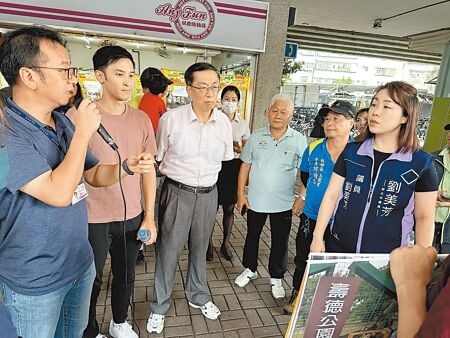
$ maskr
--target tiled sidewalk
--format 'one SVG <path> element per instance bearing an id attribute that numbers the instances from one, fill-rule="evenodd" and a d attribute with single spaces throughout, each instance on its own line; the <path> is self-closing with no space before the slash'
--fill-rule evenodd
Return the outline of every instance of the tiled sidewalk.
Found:
<path id="1" fill-rule="evenodd" d="M 140 331 L 140 337 L 225 337 L 229 338 L 238 337 L 282 337 L 286 330 L 290 317 L 284 314 L 282 309 L 283 301 L 274 299 L 270 291 L 268 269 L 267 271 L 270 249 L 270 231 L 266 224 L 261 236 L 259 252 L 259 278 L 251 282 L 243 289 L 234 284 L 234 279 L 243 269 L 240 259 L 242 255 L 246 232 L 246 220 L 240 216 L 235 215 L 235 224 L 232 234 L 231 243 L 235 258 L 231 263 L 222 258 L 219 252 L 222 236 L 222 214 L 218 212 L 213 237 L 215 248 L 214 260 L 207 265 L 208 280 L 213 302 L 218 306 L 222 313 L 218 320 L 213 321 L 205 318 L 199 309 L 193 309 L 189 307 L 184 293 L 184 284 L 186 276 L 188 251 L 184 250 L 180 258 L 172 295 L 172 304 L 166 316 L 164 331 L 159 335 L 146 333 L 146 324 L 149 313 L 149 301 L 152 296 L 154 275 L 155 255 L 153 246 L 147 247 L 145 252 L 146 262 L 137 266 L 134 298 L 135 306 L 135 321 Z M 102 331 L 107 335 L 111 315 L 109 286 L 111 278 L 109 260 L 105 267 L 104 278 L 105 282 L 98 301 L 97 311 L 99 323 L 103 322 Z M 284 281 L 284 286 L 286 290 L 286 297 L 290 297 L 291 289 L 292 275 L 294 268 L 295 241 L 298 225 L 298 217 L 294 216 L 289 243 L 288 269 Z"/>

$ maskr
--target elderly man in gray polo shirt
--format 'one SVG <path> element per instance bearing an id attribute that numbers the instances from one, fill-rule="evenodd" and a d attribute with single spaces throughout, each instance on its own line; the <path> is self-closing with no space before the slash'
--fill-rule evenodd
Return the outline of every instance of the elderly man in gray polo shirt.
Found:
<path id="1" fill-rule="evenodd" d="M 245 242 L 243 257 L 243 263 L 245 270 L 236 278 L 235 283 L 241 287 L 245 287 L 249 281 L 258 277 L 257 268 L 259 241 L 262 230 L 268 215 L 270 220 L 271 236 L 271 248 L 269 260 L 269 270 L 272 293 L 275 298 L 284 298 L 285 291 L 282 285 L 282 279 L 287 269 L 287 254 L 288 240 L 292 219 L 292 207 L 295 199 L 293 193 L 296 176 L 296 172 L 307 144 L 305 136 L 288 127 L 293 114 L 293 102 L 286 96 L 279 94 L 273 97 L 268 112 L 269 126 L 255 131 L 250 137 L 241 154 L 242 163 L 238 180 L 238 197 L 237 208 L 241 213 L 244 208 L 248 208 L 247 223 L 247 234 Z M 248 198 L 245 194 L 245 185 L 248 180 Z"/>

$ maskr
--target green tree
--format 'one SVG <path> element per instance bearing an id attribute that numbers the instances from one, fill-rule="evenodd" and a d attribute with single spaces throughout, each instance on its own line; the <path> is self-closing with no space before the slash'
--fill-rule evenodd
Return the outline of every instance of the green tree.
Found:
<path id="1" fill-rule="evenodd" d="M 296 61 L 292 59 L 288 59 L 286 58 L 283 62 L 283 67 L 282 74 L 281 85 L 283 85 L 288 81 L 291 79 L 291 74 L 295 73 L 296 72 L 301 71 L 304 64 L 302 61 Z M 232 72 L 237 75 L 241 75 L 248 76 L 250 75 L 250 66 L 246 66 Z"/>
<path id="2" fill-rule="evenodd" d="M 304 63 L 301 61 L 296 61 L 292 59 L 285 58 L 283 62 L 283 69 L 282 74 L 281 85 L 283 85 L 290 80 L 291 80 L 291 74 L 302 70 Z"/>
<path id="3" fill-rule="evenodd" d="M 233 71 L 233 72 L 235 75 L 250 76 L 250 66 L 245 66 L 241 68 Z"/>
<path id="4" fill-rule="evenodd" d="M 344 85 L 347 84 L 352 84 L 353 82 L 353 80 L 349 77 L 344 77 L 340 79 L 335 79 L 334 82 L 336 84 Z"/>

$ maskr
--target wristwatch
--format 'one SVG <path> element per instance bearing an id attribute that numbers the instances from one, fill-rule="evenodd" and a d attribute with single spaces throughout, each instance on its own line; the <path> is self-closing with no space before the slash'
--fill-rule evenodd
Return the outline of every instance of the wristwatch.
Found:
<path id="1" fill-rule="evenodd" d="M 129 168 L 127 163 L 127 159 L 125 159 L 122 163 L 122 169 L 129 175 L 134 175 L 134 172 L 129 169 L 131 168 Z"/>
<path id="2" fill-rule="evenodd" d="M 299 197 L 304 201 L 306 200 L 306 195 L 300 194 L 299 193 Z"/>

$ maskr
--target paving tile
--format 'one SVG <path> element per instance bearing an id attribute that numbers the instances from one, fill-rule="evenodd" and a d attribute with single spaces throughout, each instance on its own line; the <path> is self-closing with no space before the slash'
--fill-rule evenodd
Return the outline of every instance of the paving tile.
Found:
<path id="1" fill-rule="evenodd" d="M 223 267 L 220 268 L 217 268 L 212 271 L 210 271 L 214 273 L 214 275 L 215 279 L 210 279 L 213 280 L 224 280 L 228 279 L 227 273 L 223 270 Z"/>
<path id="2" fill-rule="evenodd" d="M 218 320 L 211 320 L 205 319 L 208 328 L 208 332 L 212 333 L 217 332 L 221 332 L 223 331 L 221 325 L 220 321 Z"/>
<path id="3" fill-rule="evenodd" d="M 246 316 L 246 314 L 241 310 L 234 310 L 230 311 L 222 311 L 221 313 L 220 320 L 223 322 L 229 320 L 245 318 Z"/>
<path id="4" fill-rule="evenodd" d="M 276 307 L 279 305 L 272 295 L 271 292 L 260 292 L 261 299 L 262 299 L 267 308 Z"/>
<path id="5" fill-rule="evenodd" d="M 231 248 L 235 257 L 232 262 L 226 261 L 219 253 L 222 240 L 221 211 L 216 216 L 216 223 L 213 234 L 213 240 L 215 257 L 213 261 L 207 263 L 208 286 L 212 301 L 221 309 L 221 315 L 218 320 L 210 320 L 205 318 L 199 309 L 193 309 L 189 307 L 186 299 L 184 284 L 187 276 L 188 262 L 188 256 L 187 245 L 182 252 L 175 276 L 169 309 L 166 315 L 165 328 L 161 335 L 148 334 L 146 330 L 147 319 L 150 312 L 150 302 L 153 296 L 155 257 L 154 246 L 146 246 L 144 252 L 145 264 L 141 264 L 136 267 L 134 298 L 134 316 L 129 315 L 129 321 L 133 318 L 140 331 L 140 338 L 178 337 L 239 338 L 266 337 L 282 337 L 289 323 L 290 316 L 283 313 L 282 307 L 284 300 L 275 300 L 271 294 L 269 284 L 268 261 L 270 253 L 270 230 L 268 226 L 264 227 L 261 237 L 258 264 L 258 270 L 259 278 L 249 283 L 245 288 L 241 288 L 234 284 L 234 280 L 244 269 L 241 262 L 247 229 L 246 220 L 236 213 L 234 229 L 230 239 Z M 112 316 L 111 309 L 111 284 L 112 280 L 110 260 L 108 256 L 104 269 L 103 282 L 97 305 L 97 317 L 102 331 L 108 337 L 109 322 Z M 288 268 L 283 283 L 289 297 L 292 283 L 292 274 L 296 268 L 293 262 L 295 251 L 295 238 L 298 228 L 298 219 L 294 217 L 292 229 L 289 239 Z"/>
<path id="6" fill-rule="evenodd" d="M 203 334 L 207 334 L 208 332 L 208 328 L 206 324 L 206 320 L 204 316 L 202 314 L 200 315 L 192 315 L 191 318 L 192 325 L 194 332 L 195 335 L 197 336 Z"/>
<path id="7" fill-rule="evenodd" d="M 259 308 L 261 309 L 256 309 L 256 311 L 264 324 L 264 326 L 272 325 L 276 325 L 277 324 L 269 310 L 266 308 Z"/>
<path id="8" fill-rule="evenodd" d="M 228 279 L 225 280 L 209 281 L 208 280 L 208 284 L 210 288 L 225 287 L 233 286 L 232 285 Z"/>
<path id="9" fill-rule="evenodd" d="M 176 315 L 174 303 L 174 301 L 172 298 L 171 302 L 168 312 L 166 313 L 166 317 L 169 316 L 174 316 Z"/>
<path id="10" fill-rule="evenodd" d="M 184 285 L 181 283 L 177 283 L 173 285 L 172 292 L 177 291 L 183 291 L 184 293 Z"/>
<path id="11" fill-rule="evenodd" d="M 173 291 L 171 297 L 173 299 L 185 299 L 185 294 L 184 290 L 180 291 Z"/>
<path id="12" fill-rule="evenodd" d="M 210 262 L 207 262 L 207 269 L 211 269 L 220 268 L 222 267 L 222 263 L 218 261 L 214 261 Z M 214 258 L 216 259 L 216 255 Z"/>
<path id="13" fill-rule="evenodd" d="M 165 327 L 163 333 L 164 333 L 164 337 L 181 337 L 192 336 L 193 334 L 193 330 L 192 326 L 176 326 L 172 327 Z"/>
<path id="14" fill-rule="evenodd" d="M 134 292 L 134 301 L 137 302 L 145 301 L 148 299 L 147 296 L 147 292 L 146 287 L 136 287 L 135 285 Z"/>
<path id="15" fill-rule="evenodd" d="M 273 315 L 274 318 L 276 323 L 280 326 L 282 324 L 289 324 L 290 318 L 291 318 L 291 314 L 285 314 L 281 315 Z"/>
<path id="16" fill-rule="evenodd" d="M 237 331 L 226 331 L 224 334 L 225 337 L 225 334 L 227 338 L 239 338 L 239 335 Z"/>
<path id="17" fill-rule="evenodd" d="M 278 324 L 278 327 L 280 331 L 283 335 L 286 333 L 288 327 L 288 323 L 286 324 Z"/>
<path id="18" fill-rule="evenodd" d="M 211 269 L 207 270 L 207 280 L 210 281 L 218 280 L 217 276 L 215 274 L 215 269 Z M 222 279 L 224 279 L 223 277 Z"/>
<path id="19" fill-rule="evenodd" d="M 139 287 L 153 287 L 153 279 L 149 280 L 150 279 L 144 279 L 142 280 L 135 280 L 134 284 L 136 288 Z"/>
<path id="20" fill-rule="evenodd" d="M 283 302 L 282 301 L 278 301 L 278 306 L 273 307 L 269 307 L 268 309 L 273 316 L 282 315 L 284 315 L 283 304 Z"/>
<path id="21" fill-rule="evenodd" d="M 237 298 L 241 301 L 252 300 L 259 300 L 260 298 L 260 294 L 257 292 L 245 292 L 247 293 L 242 293 L 238 295 L 237 294 Z"/>
<path id="22" fill-rule="evenodd" d="M 178 316 L 174 316 L 166 317 L 165 320 L 165 328 L 172 327 L 177 326 L 175 327 L 182 326 L 191 325 L 190 315 L 181 316 L 177 315 Z"/>
<path id="23" fill-rule="evenodd" d="M 248 310 L 244 310 L 245 316 L 250 324 L 250 327 L 256 327 L 263 326 L 263 323 L 256 310 L 257 309 L 246 309 Z"/>
<path id="24" fill-rule="evenodd" d="M 228 309 L 230 310 L 234 310 L 241 309 L 241 307 L 236 295 L 232 294 L 230 295 L 226 295 L 224 296 L 226 303 L 227 301 Z"/>
<path id="25" fill-rule="evenodd" d="M 240 319 L 235 319 L 224 321 L 223 320 L 222 325 L 223 331 L 227 331 L 245 328 L 249 328 L 251 326 L 246 318 L 238 318 Z"/>
<path id="26" fill-rule="evenodd" d="M 224 334 L 222 333 L 206 333 L 208 334 L 195 335 L 196 338 L 223 338 L 224 336 Z"/>
<path id="27" fill-rule="evenodd" d="M 264 327 L 260 327 L 252 328 L 253 336 L 256 337 L 280 337 L 282 334 L 278 327 L 276 326 L 262 326 Z"/>
<path id="28" fill-rule="evenodd" d="M 234 291 L 232 287 L 230 286 L 226 286 L 228 287 L 224 287 L 210 288 L 211 294 L 212 295 L 221 295 L 230 294 L 234 294 Z"/>
<path id="29" fill-rule="evenodd" d="M 142 302 L 138 303 L 135 303 L 134 306 L 134 318 L 138 320 L 147 320 L 149 316 L 150 313 L 149 304 L 148 302 Z M 130 313 L 129 319 L 131 319 L 133 317 Z M 131 309 L 129 312 L 131 313 Z"/>
<path id="30" fill-rule="evenodd" d="M 190 314 L 189 310 L 189 306 L 187 301 L 184 297 L 183 299 L 175 299 L 174 301 L 175 307 L 175 311 L 177 316 L 189 315 Z"/>
<path id="31" fill-rule="evenodd" d="M 219 308 L 221 312 L 226 311 L 228 310 L 228 306 L 226 301 L 224 295 L 212 295 L 212 302 Z"/>
<path id="32" fill-rule="evenodd" d="M 238 334 L 240 338 L 248 338 L 253 337 L 253 333 L 252 333 L 251 329 L 240 329 L 239 331 L 238 329 Z"/>
<path id="33" fill-rule="evenodd" d="M 246 301 L 241 301 L 241 305 L 242 309 L 253 309 L 258 308 L 265 307 L 265 305 L 263 301 L 261 300 L 250 300 Z"/>

